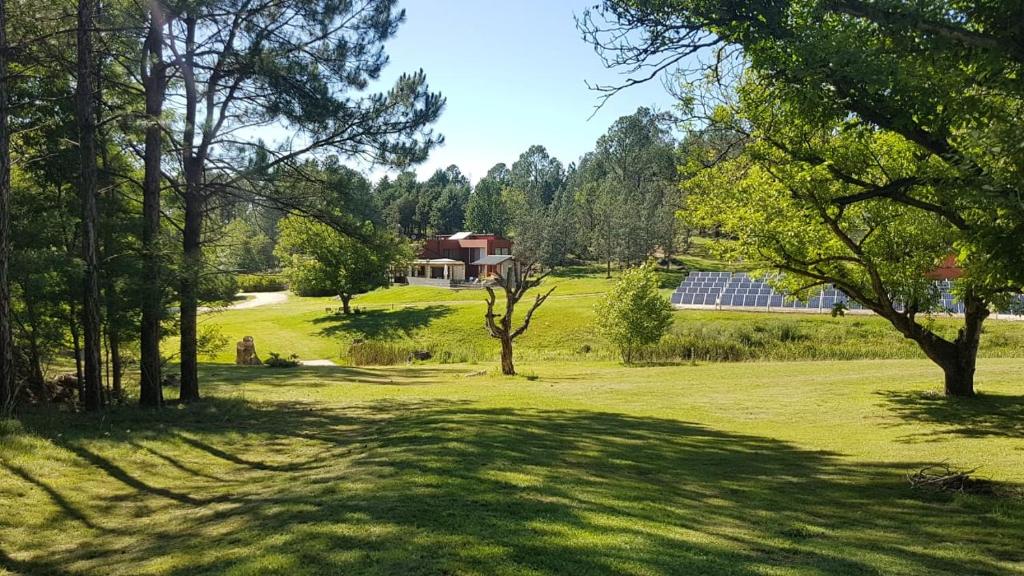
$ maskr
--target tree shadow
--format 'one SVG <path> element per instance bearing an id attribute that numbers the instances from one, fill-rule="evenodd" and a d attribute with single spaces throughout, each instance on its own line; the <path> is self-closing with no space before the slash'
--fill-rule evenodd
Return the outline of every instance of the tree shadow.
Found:
<path id="1" fill-rule="evenodd" d="M 951 398 L 931 393 L 896 391 L 883 391 L 878 393 L 883 397 L 885 406 L 906 421 L 928 425 L 927 432 L 919 432 L 907 437 L 908 440 L 938 440 L 954 436 L 981 438 L 990 437 L 1024 438 L 1024 395 L 980 394 L 972 398 Z"/>
<path id="2" fill-rule="evenodd" d="M 229 390 L 233 387 L 252 383 L 264 385 L 283 386 L 294 386 L 298 380 L 305 387 L 331 387 L 352 383 L 388 386 L 409 386 L 426 385 L 436 381 L 440 377 L 463 377 L 467 373 L 465 369 L 440 366 L 413 366 L 375 367 L 371 369 L 351 366 L 299 366 L 288 368 L 279 368 L 239 366 L 231 366 L 220 364 L 203 364 L 205 378 L 218 386 Z"/>
<path id="3" fill-rule="evenodd" d="M 409 307 L 387 310 L 377 309 L 365 310 L 358 314 L 347 315 L 331 314 L 314 319 L 312 323 L 323 326 L 317 334 L 332 337 L 343 335 L 372 340 L 392 340 L 412 336 L 415 331 L 426 327 L 433 321 L 451 314 L 452 310 L 450 306 L 440 305 L 431 305 L 420 307 Z"/>
<path id="4" fill-rule="evenodd" d="M 86 573 L 135 572 L 143 562 L 161 561 L 166 574 L 276 573 L 465 574 L 759 574 L 782 571 L 822 574 L 1005 574 L 1024 559 L 1018 543 L 1024 531 L 1024 504 L 985 497 L 922 496 L 909 490 L 903 474 L 922 463 L 857 463 L 828 452 L 813 451 L 771 438 L 732 433 L 682 421 L 578 410 L 482 408 L 465 401 L 390 400 L 335 406 L 299 402 L 251 403 L 238 399 L 211 399 L 170 414 L 121 409 L 92 429 L 81 422 L 27 422 L 35 434 L 75 446 L 119 440 L 119 430 L 136 429 L 130 437 L 170 443 L 209 473 L 235 480 L 229 488 L 206 482 L 185 467 L 170 466 L 158 473 L 144 456 L 113 466 L 105 457 L 83 455 L 82 464 L 96 468 L 96 483 L 120 480 L 144 499 L 154 494 L 152 483 L 125 479 L 161 473 L 160 485 L 191 486 L 189 498 L 169 501 L 165 510 L 136 525 L 118 509 L 124 499 L 97 495 L 88 505 L 102 511 L 103 524 L 132 532 L 132 547 L 124 550 L 123 541 L 83 532 L 76 547 L 63 543 L 31 554 Z M 230 502 L 205 494 L 231 492 Z"/>

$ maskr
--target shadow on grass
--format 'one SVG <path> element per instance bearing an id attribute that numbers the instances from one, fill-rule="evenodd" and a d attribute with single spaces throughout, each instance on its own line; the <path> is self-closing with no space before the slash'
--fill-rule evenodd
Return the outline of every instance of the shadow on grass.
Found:
<path id="1" fill-rule="evenodd" d="M 216 388 L 230 389 L 236 386 L 247 384 L 253 384 L 283 386 L 294 386 L 298 383 L 306 387 L 342 386 L 349 383 L 395 386 L 425 385 L 436 382 L 438 378 L 465 377 L 466 369 L 435 366 L 426 367 L 416 366 L 375 367 L 372 369 L 348 366 L 298 366 L 289 368 L 245 367 L 220 364 L 203 364 L 205 382 Z"/>
<path id="2" fill-rule="evenodd" d="M 73 564 L 81 573 L 132 573 L 154 561 L 166 575 L 286 573 L 291 574 L 759 574 L 782 571 L 819 574 L 1004 574 L 1024 559 L 1018 540 L 1024 532 L 1024 506 L 983 497 L 920 496 L 908 489 L 903 473 L 917 463 L 853 463 L 828 452 L 810 451 L 770 438 L 725 432 L 686 422 L 578 410 L 486 409 L 461 401 L 385 401 L 336 407 L 297 402 L 249 403 L 241 400 L 209 399 L 202 404 L 156 413 L 124 408 L 93 424 L 70 416 L 26 420 L 28 430 L 53 442 L 98 452 L 123 439 L 171 447 L 191 465 L 158 467 L 142 453 L 116 467 L 80 453 L 79 465 L 91 468 L 90 484 L 121 483 L 148 504 L 146 523 L 137 523 L 125 499 L 97 495 L 77 512 L 118 535 L 85 528 L 47 549 L 13 551 L 4 543 L 0 563 L 31 574 Z M 200 464 L 206 472 L 234 479 L 226 484 L 188 472 Z M 58 499 L 51 522 L 76 513 Z M 178 487 L 173 494 L 154 488 L 156 483 Z"/>
<path id="3" fill-rule="evenodd" d="M 451 307 L 442 305 L 431 305 L 420 307 L 409 307 L 390 310 L 370 309 L 359 314 L 345 315 L 330 314 L 317 318 L 312 323 L 323 326 L 318 335 L 332 337 L 342 335 L 348 335 L 358 338 L 374 340 L 391 340 L 409 336 L 415 331 L 426 327 L 435 320 L 453 313 Z"/>
<path id="4" fill-rule="evenodd" d="M 895 391 L 885 391 L 879 393 L 884 399 L 884 405 L 908 422 L 929 424 L 929 432 L 911 435 L 908 439 L 919 440 L 947 438 L 951 435 L 966 437 L 993 437 L 1024 438 L 1024 396 L 1016 395 L 980 394 L 972 398 L 951 398 L 931 393 Z"/>

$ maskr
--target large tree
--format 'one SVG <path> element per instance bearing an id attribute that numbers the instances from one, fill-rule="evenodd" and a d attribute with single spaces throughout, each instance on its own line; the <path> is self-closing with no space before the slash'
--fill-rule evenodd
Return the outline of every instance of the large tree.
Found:
<path id="1" fill-rule="evenodd" d="M 103 406 L 103 395 L 101 378 L 101 342 L 99 237 L 97 137 L 96 126 L 96 83 L 97 71 L 93 46 L 93 37 L 96 24 L 96 0 L 78 0 L 77 13 L 76 122 L 78 126 L 79 170 L 78 184 L 81 207 L 81 251 L 83 264 L 82 317 L 81 323 L 84 335 L 84 405 L 87 410 L 95 411 Z"/>
<path id="2" fill-rule="evenodd" d="M 149 2 L 147 6 L 147 30 L 140 54 L 140 71 L 144 102 L 144 131 L 141 252 L 143 261 L 143 273 L 148 281 L 141 285 L 140 362 L 140 405 L 157 408 L 163 405 L 160 346 L 161 336 L 161 320 L 164 312 L 163 283 L 163 254 L 161 242 L 161 195 L 163 184 L 163 113 L 169 74 L 169 64 L 164 57 L 164 28 L 174 17 L 160 2 Z"/>
<path id="3" fill-rule="evenodd" d="M 701 172 L 688 183 L 692 216 L 699 227 L 719 227 L 730 240 L 724 241 L 729 256 L 785 272 L 776 282 L 797 293 L 815 286 L 833 284 L 888 321 L 903 335 L 917 343 L 925 354 L 944 370 L 947 395 L 972 395 L 976 358 L 983 324 L 991 308 L 1006 304 L 1009 291 L 994 289 L 968 275 L 958 281 L 958 293 L 965 306 L 961 329 L 948 335 L 930 321 L 933 315 L 942 312 L 939 295 L 929 275 L 958 245 L 969 240 L 964 231 L 941 216 L 915 206 L 878 197 L 863 198 L 866 190 L 897 186 L 910 179 L 939 180 L 950 170 L 940 162 L 921 162 L 919 147 L 896 134 L 845 116 L 806 118 L 801 109 L 774 95 L 773 85 L 748 75 L 740 88 L 735 107 L 715 109 L 716 127 L 728 127 L 746 141 L 743 153 Z M 937 187 L 915 187 L 914 203 L 934 203 L 944 192 Z"/>
<path id="4" fill-rule="evenodd" d="M 392 0 L 259 0 L 211 0 L 183 4 L 166 40 L 181 76 L 180 91 L 174 94 L 184 109 L 182 121 L 173 134 L 180 159 L 175 185 L 183 206 L 183 259 L 179 295 L 181 303 L 181 399 L 187 402 L 199 399 L 197 356 L 197 316 L 202 259 L 203 219 L 212 198 L 246 186 L 242 185 L 254 175 L 327 149 L 347 156 L 361 156 L 389 166 L 420 162 L 439 140 L 428 128 L 440 114 L 445 100 L 428 89 L 423 72 L 401 76 L 389 92 L 360 96 L 388 62 L 382 44 L 394 35 L 405 16 Z M 274 147 L 246 135 L 253 126 L 284 124 L 298 137 Z M 245 156 L 263 155 L 257 170 L 246 170 Z"/>
<path id="5" fill-rule="evenodd" d="M 334 294 L 341 300 L 344 314 L 352 313 L 350 303 L 354 296 L 389 284 L 389 274 L 393 269 L 405 267 L 412 258 L 412 250 L 408 243 L 387 232 L 373 229 L 373 225 L 368 222 L 362 225 L 363 232 L 360 237 L 353 237 L 314 219 L 300 216 L 289 216 L 280 222 L 280 237 L 276 250 L 294 291 L 303 295 L 315 295 Z"/>
<path id="6" fill-rule="evenodd" d="M 520 155 L 510 168 L 508 176 L 510 186 L 522 192 L 530 205 L 548 205 L 553 201 L 557 193 L 564 183 L 565 175 L 564 167 L 558 159 L 550 155 L 544 146 L 538 145 L 533 145 Z"/>
<path id="7" fill-rule="evenodd" d="M 491 233 L 503 236 L 507 230 L 509 219 L 508 209 L 503 200 L 502 195 L 504 183 L 497 178 L 487 176 L 478 181 L 467 203 L 465 219 L 465 227 L 469 230 L 482 233 Z"/>
<path id="8" fill-rule="evenodd" d="M 848 158 L 832 155 L 833 142 L 821 134 L 804 143 L 777 137 L 778 123 L 752 125 L 749 131 L 783 157 L 771 160 L 830 178 L 820 183 L 828 204 L 819 222 L 807 222 L 808 231 L 823 222 L 860 262 L 868 262 L 856 252 L 864 240 L 845 228 L 842 219 L 881 210 L 912 223 L 941 225 L 946 246 L 964 272 L 958 290 L 967 310 L 963 332 L 944 344 L 918 329 L 915 319 L 890 313 L 893 298 L 881 270 L 869 294 L 847 284 L 850 294 L 891 321 L 946 369 L 948 394 L 973 394 L 973 360 L 981 324 L 990 307 L 1024 287 L 1024 207 L 1018 202 L 1024 186 L 1024 156 L 1020 155 L 1024 88 L 1018 79 L 1024 60 L 1019 26 L 1024 10 L 1020 2 L 1000 1 L 984 4 L 930 0 L 913 4 L 856 0 L 793 0 L 769 3 L 710 3 L 697 0 L 608 1 L 582 18 L 582 29 L 610 65 L 626 67 L 637 74 L 623 85 L 604 88 L 609 95 L 626 85 L 647 80 L 676 65 L 702 65 L 713 80 L 727 79 L 730 66 L 748 66 L 795 130 L 849 130 L 867 140 L 870 154 L 893 154 L 912 165 L 897 170 L 883 161 L 887 174 L 875 174 Z M 845 276 L 804 266 L 790 273 L 845 284 Z M 764 191 L 790 182 L 790 171 L 780 173 L 763 182 Z M 913 295 L 899 294 L 905 306 L 921 312 Z M 919 251 L 915 232 L 899 231 Z M 810 199 L 800 192 L 801 202 L 823 202 L 821 194 Z M 836 136 L 847 147 L 848 137 Z"/>

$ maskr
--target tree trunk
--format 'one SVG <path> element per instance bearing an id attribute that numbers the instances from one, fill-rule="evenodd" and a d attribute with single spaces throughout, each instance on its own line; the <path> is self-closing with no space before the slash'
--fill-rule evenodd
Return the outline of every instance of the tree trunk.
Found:
<path id="1" fill-rule="evenodd" d="M 180 290 L 180 385 L 179 401 L 192 402 L 199 400 L 197 332 L 199 274 L 202 266 L 201 237 L 202 200 L 197 189 L 199 176 L 193 173 L 185 176 L 189 181 L 185 199 L 185 222 L 183 234 L 183 242 L 184 256 Z"/>
<path id="2" fill-rule="evenodd" d="M 165 69 L 162 56 L 164 19 L 159 3 L 150 3 L 150 25 L 147 40 L 146 62 L 142 66 L 147 72 L 144 78 L 146 124 L 144 158 L 142 253 L 144 279 L 141 297 L 140 362 L 140 405 L 157 408 L 163 405 L 161 379 L 161 361 L 159 348 L 161 337 L 160 323 L 163 313 L 160 236 L 161 175 L 162 137 L 160 124 L 166 88 Z"/>
<path id="3" fill-rule="evenodd" d="M 115 329 L 108 333 L 108 343 L 110 351 L 111 394 L 113 399 L 120 400 L 123 398 L 123 388 L 122 383 L 123 365 L 120 350 L 120 339 Z"/>
<path id="4" fill-rule="evenodd" d="M 82 326 L 84 338 L 84 408 L 89 411 L 99 410 L 103 406 L 102 396 L 101 331 L 98 242 L 97 227 L 98 217 L 97 192 L 96 123 L 94 100 L 94 64 L 92 38 L 95 21 L 95 0 L 78 0 L 77 21 L 77 55 L 76 114 L 79 136 L 79 152 L 80 160 L 79 191 L 81 202 L 81 250 L 84 267 L 82 305 Z"/>
<path id="5" fill-rule="evenodd" d="M 506 336 L 500 339 L 501 345 L 501 362 L 502 374 L 511 376 L 516 374 L 513 361 L 513 350 L 512 339 Z"/>
<path id="6" fill-rule="evenodd" d="M 350 303 L 352 296 L 348 294 L 340 294 L 339 296 L 341 300 L 344 314 L 347 315 L 351 314 Z"/>
<path id="7" fill-rule="evenodd" d="M 77 386 L 78 387 L 79 401 L 84 404 L 86 396 L 81 348 L 81 340 L 79 327 L 74 318 L 79 314 L 73 306 L 70 312 L 69 325 L 69 329 L 72 339 L 73 351 L 75 362 Z"/>
<path id="8" fill-rule="evenodd" d="M 9 110 L 7 94 L 7 61 L 6 8 L 5 0 L 0 0 L 0 418 L 10 415 L 14 402 L 14 352 L 10 304 L 10 290 L 8 273 L 10 252 L 10 214 L 9 210 L 10 186 L 10 163 L 8 122 Z"/>
<path id="9" fill-rule="evenodd" d="M 611 269 L 611 259 L 609 258 L 606 262 L 606 279 L 610 279 L 612 278 Z"/>
<path id="10" fill-rule="evenodd" d="M 974 397 L 974 376 L 983 322 L 990 314 L 983 301 L 967 296 L 964 300 L 965 306 L 964 325 L 959 331 L 955 340 L 950 342 L 925 329 L 908 336 L 914 339 L 929 358 L 941 367 L 944 373 L 944 388 L 946 396 L 955 397 Z"/>

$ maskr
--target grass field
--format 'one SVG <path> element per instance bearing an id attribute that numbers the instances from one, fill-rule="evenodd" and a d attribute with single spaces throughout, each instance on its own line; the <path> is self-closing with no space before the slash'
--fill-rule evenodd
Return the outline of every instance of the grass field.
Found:
<path id="1" fill-rule="evenodd" d="M 978 400 L 951 402 L 933 395 L 939 370 L 922 360 L 708 364 L 629 369 L 607 362 L 530 365 L 537 379 L 496 377 L 488 366 L 455 365 L 277 370 L 210 365 L 203 367 L 206 402 L 152 413 L 126 406 L 98 416 L 30 411 L 0 439 L 0 567 L 18 574 L 378 574 L 735 574 L 1024 574 L 1024 500 L 1010 496 L 927 494 L 910 489 L 905 474 L 926 464 L 947 461 L 1001 482 L 1019 482 L 1024 473 L 1024 360 L 992 359 L 981 364 Z"/>
<path id="2" fill-rule="evenodd" d="M 229 338 L 229 344 L 208 360 L 230 363 L 234 361 L 234 343 L 246 335 L 254 336 L 258 353 L 298 354 L 302 359 L 328 359 L 348 365 L 350 343 L 356 339 L 391 345 L 406 350 L 430 350 L 436 363 L 490 362 L 498 356 L 498 342 L 488 337 L 483 325 L 484 291 L 414 286 L 396 286 L 356 297 L 353 304 L 364 313 L 347 318 L 335 313 L 340 303 L 332 298 L 292 298 L 283 304 L 245 310 L 231 310 L 202 315 L 201 326 L 213 327 Z M 895 358 L 924 358 L 919 349 L 880 318 L 859 315 L 833 319 L 830 315 L 703 311 L 677 311 L 673 333 L 650 356 L 656 362 L 685 362 L 691 360 L 777 360 Z M 595 302 L 613 284 L 597 269 L 575 267 L 545 281 L 556 290 L 536 315 L 530 330 L 517 341 L 516 355 L 527 362 L 561 360 L 583 361 L 615 359 L 615 353 L 595 331 Z M 982 344 L 982 357 L 1024 357 L 1024 323 L 989 321 Z M 662 273 L 666 295 L 680 282 L 680 272 Z M 938 317 L 933 323 L 948 334 L 955 332 L 956 320 Z M 176 340 L 167 340 L 168 354 L 177 348 Z"/>

